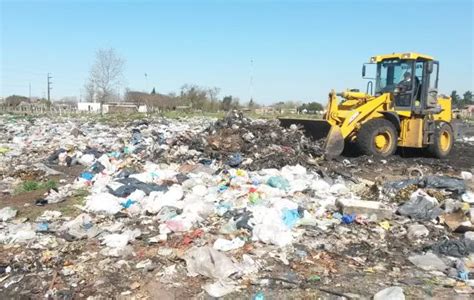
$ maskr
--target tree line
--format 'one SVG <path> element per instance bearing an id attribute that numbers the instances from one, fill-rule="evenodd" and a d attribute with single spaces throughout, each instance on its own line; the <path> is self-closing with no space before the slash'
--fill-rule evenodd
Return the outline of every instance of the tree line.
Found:
<path id="1" fill-rule="evenodd" d="M 468 90 L 464 93 L 462 97 L 458 94 L 456 90 L 453 90 L 450 95 L 452 102 L 452 107 L 455 108 L 461 109 L 468 105 L 473 105 L 474 103 L 472 92 Z"/>

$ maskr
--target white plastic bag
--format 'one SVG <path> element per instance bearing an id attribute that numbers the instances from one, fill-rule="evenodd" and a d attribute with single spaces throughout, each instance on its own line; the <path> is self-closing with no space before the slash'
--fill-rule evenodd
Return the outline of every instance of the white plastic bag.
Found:
<path id="1" fill-rule="evenodd" d="M 85 206 L 86 210 L 97 213 L 103 213 L 112 215 L 117 213 L 123 208 L 120 204 L 120 199 L 108 193 L 98 193 L 100 194 L 95 194 L 88 197 Z"/>
<path id="2" fill-rule="evenodd" d="M 222 280 L 239 271 L 230 258 L 224 254 L 208 246 L 202 247 L 193 247 L 185 253 L 184 257 L 189 275 L 193 277 L 201 275 L 211 278 L 221 279 Z"/>
<path id="3" fill-rule="evenodd" d="M 227 251 L 234 250 L 242 247 L 246 244 L 245 243 L 242 239 L 238 238 L 234 238 L 233 240 L 228 240 L 220 238 L 214 242 L 213 247 L 214 249 L 226 252 Z"/>

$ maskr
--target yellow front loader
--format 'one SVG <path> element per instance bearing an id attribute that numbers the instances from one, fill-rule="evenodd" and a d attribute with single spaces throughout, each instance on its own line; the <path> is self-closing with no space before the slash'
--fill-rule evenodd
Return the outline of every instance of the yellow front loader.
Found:
<path id="1" fill-rule="evenodd" d="M 441 158 L 448 156 L 452 149 L 455 137 L 452 121 L 451 98 L 438 95 L 438 84 L 439 62 L 429 56 L 416 53 L 396 53 L 371 57 L 369 64 L 375 64 L 376 70 L 375 83 L 375 91 L 369 91 L 373 86 L 373 81 L 368 82 L 366 93 L 355 90 L 350 90 L 339 93 L 331 90 L 324 120 L 310 120 L 281 118 L 280 122 L 284 127 L 293 124 L 302 124 L 307 132 L 317 138 L 326 137 L 325 148 L 326 156 L 333 157 L 340 155 L 343 151 L 345 143 L 354 143 L 363 154 L 385 157 L 393 154 L 398 147 L 425 148 L 436 157 Z M 366 64 L 363 65 L 362 74 L 365 79 Z"/>

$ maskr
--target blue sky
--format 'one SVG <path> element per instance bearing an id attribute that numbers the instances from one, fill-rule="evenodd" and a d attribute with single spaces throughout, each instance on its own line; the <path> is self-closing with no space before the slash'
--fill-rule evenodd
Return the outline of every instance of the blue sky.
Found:
<path id="1" fill-rule="evenodd" d="M 473 0 L 423 1 L 217 1 L 79 1 L 19 1 L 1 0 L 1 54 L 0 95 L 20 94 L 28 96 L 28 86 L 31 82 L 32 96 L 44 96 L 46 92 L 46 75 L 49 71 L 53 77 L 52 99 L 58 99 L 65 96 L 75 96 L 79 98 L 97 49 L 113 47 L 126 61 L 125 76 L 126 86 L 134 90 L 150 90 L 153 86 L 160 93 L 176 92 L 186 83 L 221 88 L 220 96 L 231 95 L 239 97 L 242 102 L 249 101 L 251 94 L 258 103 L 271 103 L 282 100 L 317 101 L 325 103 L 329 89 L 359 88 L 364 91 L 366 83 L 361 77 L 361 66 L 371 55 L 395 52 L 414 51 L 430 54 L 440 60 L 440 91 L 447 94 L 455 88 L 459 93 L 474 89 L 473 66 L 474 55 L 473 40 Z"/>

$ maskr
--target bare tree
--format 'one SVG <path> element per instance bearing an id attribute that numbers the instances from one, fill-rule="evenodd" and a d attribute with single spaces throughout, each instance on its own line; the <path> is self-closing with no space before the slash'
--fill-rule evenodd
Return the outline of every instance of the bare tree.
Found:
<path id="1" fill-rule="evenodd" d="M 86 102 L 94 102 L 95 98 L 95 90 L 94 83 L 90 80 L 88 80 L 84 86 L 85 98 Z"/>
<path id="2" fill-rule="evenodd" d="M 208 93 L 206 89 L 195 85 L 186 84 L 181 87 L 180 96 L 181 100 L 185 101 L 186 103 L 191 105 L 194 109 L 203 109 L 208 101 Z"/>
<path id="3" fill-rule="evenodd" d="M 231 104 L 232 109 L 240 109 L 241 107 L 240 103 L 240 99 L 237 97 L 233 97 L 231 103 Z"/>
<path id="4" fill-rule="evenodd" d="M 96 53 L 95 61 L 90 71 L 90 81 L 94 85 L 96 96 L 100 103 L 101 113 L 102 113 L 103 104 L 107 101 L 114 95 L 116 90 L 119 88 L 123 81 L 123 71 L 125 63 L 125 60 L 119 56 L 113 48 L 108 49 L 99 49 Z"/>
<path id="5" fill-rule="evenodd" d="M 77 104 L 78 100 L 77 97 L 73 96 L 67 96 L 60 99 L 60 100 L 55 102 L 55 103 L 60 104 L 66 104 L 73 105 Z"/>
<path id="6" fill-rule="evenodd" d="M 220 89 L 216 87 L 214 87 L 208 89 L 208 93 L 210 100 L 209 107 L 207 108 L 211 111 L 216 111 L 219 109 L 220 103 L 218 99 L 218 96 L 220 92 Z"/>

